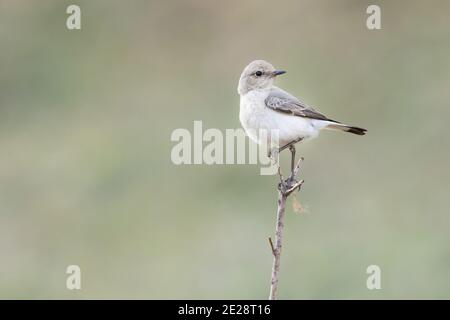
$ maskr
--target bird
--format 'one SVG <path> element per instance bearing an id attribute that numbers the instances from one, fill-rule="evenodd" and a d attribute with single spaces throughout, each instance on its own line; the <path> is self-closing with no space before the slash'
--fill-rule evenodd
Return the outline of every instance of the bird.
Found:
<path id="1" fill-rule="evenodd" d="M 295 154 L 295 144 L 301 141 L 316 138 L 322 129 L 338 130 L 358 135 L 364 135 L 367 130 L 356 126 L 350 126 L 329 118 L 293 95 L 274 85 L 275 78 L 287 72 L 283 70 L 278 70 L 271 64 L 264 60 L 255 60 L 246 66 L 242 72 L 239 81 L 237 90 L 240 97 L 240 106 L 239 119 L 244 130 L 251 139 L 259 144 L 268 143 L 269 154 L 275 149 L 278 153 L 288 148 L 291 152 L 291 172 L 294 172 Z M 278 141 L 268 138 L 264 139 L 259 133 L 261 129 L 266 131 L 277 130 L 278 134 Z"/>

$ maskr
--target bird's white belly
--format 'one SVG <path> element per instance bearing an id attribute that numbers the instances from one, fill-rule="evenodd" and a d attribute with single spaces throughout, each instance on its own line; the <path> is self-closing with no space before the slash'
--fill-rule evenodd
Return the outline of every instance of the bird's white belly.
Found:
<path id="1" fill-rule="evenodd" d="M 271 109 L 266 106 L 263 99 L 254 97 L 249 93 L 241 98 L 240 109 L 240 120 L 243 127 L 251 139 L 260 144 L 264 142 L 258 134 L 259 130 L 266 130 L 269 135 L 271 130 L 277 130 L 279 139 L 278 146 L 282 146 L 292 141 L 300 138 L 307 139 L 317 137 L 321 126 L 314 120 L 282 113 Z"/>

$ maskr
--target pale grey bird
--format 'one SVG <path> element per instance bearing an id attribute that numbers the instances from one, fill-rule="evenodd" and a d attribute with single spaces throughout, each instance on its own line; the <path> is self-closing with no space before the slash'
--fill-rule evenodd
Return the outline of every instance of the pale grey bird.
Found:
<path id="1" fill-rule="evenodd" d="M 295 143 L 303 140 L 317 137 L 320 130 L 325 129 L 339 130 L 359 135 L 365 135 L 366 129 L 346 125 L 327 117 L 287 92 L 273 85 L 276 76 L 286 73 L 285 71 L 277 70 L 269 63 L 263 60 L 255 60 L 244 69 L 240 77 L 238 88 L 238 92 L 240 96 L 240 122 L 250 138 L 259 144 L 269 142 L 266 140 L 262 141 L 258 134 L 259 130 L 278 130 L 279 142 L 275 145 L 268 146 L 271 150 L 274 146 L 280 152 L 288 147 L 292 154 L 291 169 L 293 170 L 295 158 Z"/>

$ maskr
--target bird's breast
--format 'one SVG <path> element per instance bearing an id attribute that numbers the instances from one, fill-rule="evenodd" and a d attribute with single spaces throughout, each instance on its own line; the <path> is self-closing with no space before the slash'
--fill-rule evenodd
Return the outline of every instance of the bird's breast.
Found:
<path id="1" fill-rule="evenodd" d="M 265 128 L 268 116 L 268 111 L 264 101 L 267 96 L 264 92 L 254 90 L 250 92 L 245 95 L 241 96 L 240 103 L 240 119 L 242 126 L 246 129 L 257 129 Z"/>

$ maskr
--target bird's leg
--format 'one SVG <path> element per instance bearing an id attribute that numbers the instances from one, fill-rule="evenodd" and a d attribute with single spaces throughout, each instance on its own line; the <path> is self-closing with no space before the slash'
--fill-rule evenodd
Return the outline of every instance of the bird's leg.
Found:
<path id="1" fill-rule="evenodd" d="M 278 153 L 286 149 L 288 147 L 291 152 L 291 173 L 288 179 L 287 178 L 284 184 L 285 189 L 289 189 L 289 187 L 299 184 L 296 180 L 296 176 L 302 159 L 300 159 L 296 167 L 295 162 L 295 158 L 296 150 L 294 145 L 298 142 L 302 141 L 303 139 L 301 138 L 297 138 L 299 139 L 294 140 L 283 146 L 278 149 Z M 302 181 L 300 184 L 301 185 Z"/>
<path id="2" fill-rule="evenodd" d="M 290 146 L 296 144 L 298 142 L 302 141 L 303 139 L 304 138 L 299 138 L 297 139 L 292 141 L 281 147 L 280 147 L 278 151 L 280 152 L 286 149 L 286 148 L 290 148 Z"/>
<path id="3" fill-rule="evenodd" d="M 295 178 L 294 174 L 295 166 L 295 156 L 296 152 L 295 145 L 293 144 L 289 146 L 289 149 L 291 153 L 291 174 L 289 178 L 290 182 L 292 182 Z"/>

